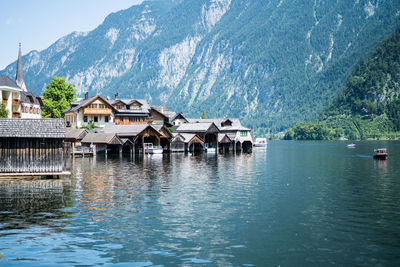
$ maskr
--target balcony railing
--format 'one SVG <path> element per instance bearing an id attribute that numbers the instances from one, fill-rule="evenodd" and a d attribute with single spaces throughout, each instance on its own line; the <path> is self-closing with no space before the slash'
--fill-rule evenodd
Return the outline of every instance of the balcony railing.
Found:
<path id="1" fill-rule="evenodd" d="M 103 109 L 95 108 L 85 108 L 83 113 L 86 114 L 95 114 L 104 115 L 108 115 L 112 114 L 112 113 L 111 109 L 107 108 Z"/>
<path id="2" fill-rule="evenodd" d="M 13 112 L 12 114 L 12 118 L 21 118 L 21 114 L 18 112 Z"/>

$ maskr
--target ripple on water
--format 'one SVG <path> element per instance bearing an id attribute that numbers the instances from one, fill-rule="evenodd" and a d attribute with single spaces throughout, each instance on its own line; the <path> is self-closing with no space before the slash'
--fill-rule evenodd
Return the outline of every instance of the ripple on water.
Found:
<path id="1" fill-rule="evenodd" d="M 163 265 L 167 266 L 188 265 L 251 266 L 292 265 L 399 265 L 400 243 L 400 202 L 398 172 L 399 161 L 394 152 L 387 163 L 376 162 L 371 158 L 357 155 L 368 155 L 374 145 L 363 144 L 351 151 L 336 143 L 272 142 L 266 150 L 255 150 L 253 154 L 205 156 L 174 155 L 159 157 L 147 157 L 136 159 L 99 156 L 95 158 L 74 159 L 72 177 L 68 184 L 50 182 L 43 185 L 27 182 L 23 185 L 0 184 L 0 253 L 8 260 L 17 260 L 20 264 L 51 265 L 58 263 L 70 265 L 117 265 L 138 266 Z"/>

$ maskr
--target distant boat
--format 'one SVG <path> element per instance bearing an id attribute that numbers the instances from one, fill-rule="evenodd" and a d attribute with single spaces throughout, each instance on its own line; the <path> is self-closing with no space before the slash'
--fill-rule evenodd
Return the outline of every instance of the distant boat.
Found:
<path id="1" fill-rule="evenodd" d="M 344 137 L 341 137 L 337 140 L 342 141 L 347 141 L 348 139 Z"/>
<path id="2" fill-rule="evenodd" d="M 147 143 L 143 144 L 145 145 L 145 153 L 150 154 L 162 154 L 163 152 L 163 148 L 160 146 L 155 146 L 151 143 Z"/>
<path id="3" fill-rule="evenodd" d="M 267 139 L 265 138 L 256 138 L 254 145 L 256 147 L 266 147 L 267 145 Z"/>
<path id="4" fill-rule="evenodd" d="M 357 146 L 354 144 L 348 144 L 347 147 L 350 148 L 354 148 Z"/>
<path id="5" fill-rule="evenodd" d="M 388 156 L 387 149 L 385 148 L 378 148 L 380 149 L 375 149 L 374 152 L 374 158 L 377 159 L 381 159 L 386 160 Z"/>

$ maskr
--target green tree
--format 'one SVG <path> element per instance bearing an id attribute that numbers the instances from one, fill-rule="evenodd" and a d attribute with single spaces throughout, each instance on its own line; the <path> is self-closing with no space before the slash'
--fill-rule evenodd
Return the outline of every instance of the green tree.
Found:
<path id="1" fill-rule="evenodd" d="M 46 87 L 45 91 L 43 93 L 43 104 L 44 106 L 42 110 L 42 116 L 48 118 L 62 118 L 63 116 L 62 112 L 66 110 L 70 105 L 70 103 L 76 99 L 75 90 L 71 84 L 66 84 L 65 78 L 57 77 L 53 77 L 50 83 Z"/>
<path id="2" fill-rule="evenodd" d="M 6 109 L 6 105 L 3 103 L 1 103 L 0 106 L 0 118 L 7 118 L 8 116 L 8 110 Z"/>
<path id="3" fill-rule="evenodd" d="M 201 116 L 201 119 L 207 119 L 206 111 L 204 109 Z"/>

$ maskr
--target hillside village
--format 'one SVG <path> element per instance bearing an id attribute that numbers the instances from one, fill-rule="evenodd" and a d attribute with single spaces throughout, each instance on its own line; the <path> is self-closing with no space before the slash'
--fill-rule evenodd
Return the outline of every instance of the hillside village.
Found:
<path id="1" fill-rule="evenodd" d="M 253 144 L 253 137 L 250 129 L 242 126 L 238 118 L 217 118 L 213 119 L 203 118 L 196 119 L 186 118 L 184 114 L 171 111 L 167 106 L 159 106 L 151 105 L 144 99 L 132 99 L 120 98 L 117 92 L 113 98 L 97 95 L 90 97 L 87 92 L 83 99 L 70 103 L 70 107 L 63 112 L 66 131 L 65 142 L 72 147 L 73 152 L 88 146 L 92 154 L 103 153 L 152 153 L 175 152 L 193 152 L 197 151 L 216 152 L 242 151 L 251 152 Z M 2 100 L 8 113 L 8 118 L 21 119 L 40 119 L 43 103 L 40 97 L 28 91 L 24 81 L 23 68 L 20 45 L 17 64 L 16 81 L 12 80 L 6 76 L 0 76 L 0 89 Z"/>

